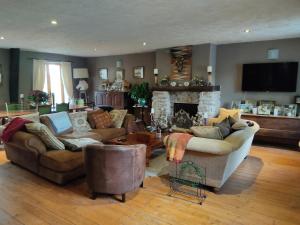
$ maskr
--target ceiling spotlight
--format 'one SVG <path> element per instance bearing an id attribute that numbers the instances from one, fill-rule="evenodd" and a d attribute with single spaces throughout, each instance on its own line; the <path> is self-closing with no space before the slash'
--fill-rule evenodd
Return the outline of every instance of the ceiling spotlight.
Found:
<path id="1" fill-rule="evenodd" d="M 2 36 L 0 38 L 2 40 L 6 39 Z"/>
<path id="2" fill-rule="evenodd" d="M 95 49 L 94 47 L 94 51 L 97 51 L 96 47 Z"/>
<path id="3" fill-rule="evenodd" d="M 245 29 L 244 31 L 245 33 L 249 33 L 250 31 L 250 29 Z"/>
<path id="4" fill-rule="evenodd" d="M 143 42 L 143 46 L 146 46 L 148 44 L 145 42 Z"/>
<path id="5" fill-rule="evenodd" d="M 56 20 L 52 20 L 51 23 L 53 25 L 57 25 L 57 21 Z"/>

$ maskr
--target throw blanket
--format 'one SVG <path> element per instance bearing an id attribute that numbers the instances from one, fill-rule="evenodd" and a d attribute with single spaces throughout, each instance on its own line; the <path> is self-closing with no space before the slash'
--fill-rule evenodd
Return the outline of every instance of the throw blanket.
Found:
<path id="1" fill-rule="evenodd" d="M 171 161 L 180 162 L 183 158 L 185 150 L 186 147 L 188 142 L 193 136 L 189 134 L 185 133 L 172 133 L 167 137 L 166 144 L 167 156 L 167 160 Z"/>
<path id="2" fill-rule="evenodd" d="M 24 128 L 26 123 L 31 123 L 32 121 L 17 117 L 13 119 L 12 120 L 6 127 L 3 131 L 1 138 L 5 144 L 6 143 L 9 142 L 11 138 L 17 131 L 25 129 Z"/>

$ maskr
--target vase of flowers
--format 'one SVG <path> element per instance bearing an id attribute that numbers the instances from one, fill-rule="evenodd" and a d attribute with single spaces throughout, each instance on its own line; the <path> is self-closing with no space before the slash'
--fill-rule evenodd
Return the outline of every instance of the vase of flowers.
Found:
<path id="1" fill-rule="evenodd" d="M 33 90 L 28 97 L 29 102 L 32 107 L 38 107 L 38 105 L 43 105 L 47 104 L 49 99 L 49 95 L 45 92 L 38 90 Z"/>

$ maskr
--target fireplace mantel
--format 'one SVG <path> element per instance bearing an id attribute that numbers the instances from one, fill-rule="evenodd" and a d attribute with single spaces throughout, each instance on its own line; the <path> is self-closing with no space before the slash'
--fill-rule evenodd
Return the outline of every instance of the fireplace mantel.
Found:
<path id="1" fill-rule="evenodd" d="M 187 87 L 183 86 L 179 87 L 163 86 L 157 86 L 152 88 L 152 91 L 160 91 L 177 92 L 207 92 L 220 91 L 220 86 L 218 85 L 216 86 L 191 86 Z"/>

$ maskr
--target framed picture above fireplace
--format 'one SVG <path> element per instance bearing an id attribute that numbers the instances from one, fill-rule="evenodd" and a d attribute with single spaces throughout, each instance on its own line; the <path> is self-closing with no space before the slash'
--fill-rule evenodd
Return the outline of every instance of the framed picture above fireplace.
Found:
<path id="1" fill-rule="evenodd" d="M 192 76 L 191 74 L 192 66 L 192 46 L 182 46 L 180 47 L 175 47 L 170 49 L 171 61 L 171 71 L 170 80 L 180 80 L 184 81 L 191 80 Z"/>

